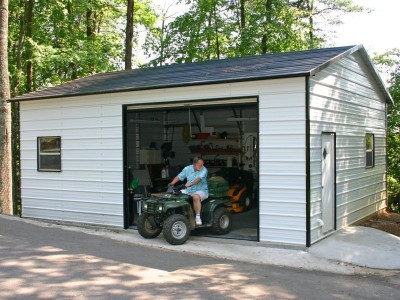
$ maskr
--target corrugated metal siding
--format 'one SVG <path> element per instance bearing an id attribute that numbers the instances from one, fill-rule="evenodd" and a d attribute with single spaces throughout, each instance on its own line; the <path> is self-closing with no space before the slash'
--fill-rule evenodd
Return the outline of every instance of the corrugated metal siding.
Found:
<path id="1" fill-rule="evenodd" d="M 316 220 L 322 218 L 321 199 L 321 132 L 336 132 L 336 172 L 337 192 L 336 197 L 337 229 L 342 228 L 386 206 L 386 157 L 385 140 L 386 136 L 385 127 L 385 100 L 377 94 L 375 85 L 361 59 L 354 55 L 344 59 L 322 71 L 311 79 L 310 111 L 311 183 L 311 241 L 315 242 L 323 237 L 321 227 Z M 375 137 L 375 168 L 365 168 L 365 133 L 373 133 Z"/>
<path id="2" fill-rule="evenodd" d="M 194 87 L 186 87 L 93 96 L 84 96 L 66 99 L 42 100 L 21 103 L 21 134 L 22 212 L 24 217 L 29 217 L 108 225 L 123 226 L 123 188 L 122 105 L 161 102 L 180 101 L 237 97 L 259 96 L 260 141 L 260 175 L 259 179 L 260 193 L 260 241 L 305 245 L 306 228 L 305 211 L 305 89 L 304 78 L 292 78 Z M 62 173 L 36 172 L 36 137 L 49 135 L 60 135 L 62 139 Z"/>
<path id="3" fill-rule="evenodd" d="M 306 241 L 306 202 L 305 198 L 306 192 L 305 151 L 305 82 L 303 78 L 297 80 L 297 86 L 293 91 L 284 93 L 261 95 L 259 105 L 259 124 L 260 128 L 259 139 L 259 156 L 260 166 L 259 170 L 260 190 L 260 240 L 281 243 L 305 245 Z"/>
<path id="4" fill-rule="evenodd" d="M 22 216 L 29 217 L 116 226 L 122 226 L 122 147 L 122 111 L 121 107 L 105 103 L 89 105 L 85 102 L 75 101 L 60 104 L 59 102 L 45 101 L 39 103 L 21 103 L 21 160 Z M 61 136 L 62 148 L 62 172 L 37 172 L 37 136 Z"/>

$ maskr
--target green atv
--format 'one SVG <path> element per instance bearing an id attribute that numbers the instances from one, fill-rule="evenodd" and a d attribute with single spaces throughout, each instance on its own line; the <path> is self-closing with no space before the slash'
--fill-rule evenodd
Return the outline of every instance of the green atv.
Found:
<path id="1" fill-rule="evenodd" d="M 199 228 L 210 228 L 213 234 L 221 235 L 229 232 L 231 227 L 231 215 L 226 206 L 230 202 L 223 198 L 217 198 L 213 199 L 210 197 L 202 202 L 201 218 L 204 225 L 195 225 L 195 213 L 193 208 L 191 196 L 174 192 L 162 194 L 158 196 L 153 196 L 148 199 L 143 201 L 142 206 L 142 211 L 137 221 L 137 228 L 141 236 L 148 239 L 157 237 L 162 231 L 165 239 L 172 245 L 180 245 L 186 242 L 192 230 Z"/>

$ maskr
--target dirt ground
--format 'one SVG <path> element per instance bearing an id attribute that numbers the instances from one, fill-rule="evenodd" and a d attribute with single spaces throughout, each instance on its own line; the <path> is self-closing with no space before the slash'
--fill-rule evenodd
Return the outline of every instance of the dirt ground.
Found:
<path id="1" fill-rule="evenodd" d="M 381 210 L 383 211 L 378 212 L 378 214 L 373 216 L 365 221 L 359 225 L 373 228 L 381 230 L 397 236 L 400 237 L 400 214 L 388 212 L 385 210 Z"/>

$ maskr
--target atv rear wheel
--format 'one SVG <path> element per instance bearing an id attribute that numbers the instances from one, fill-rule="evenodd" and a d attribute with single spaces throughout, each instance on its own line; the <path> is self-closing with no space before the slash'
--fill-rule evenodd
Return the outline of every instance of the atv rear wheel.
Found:
<path id="1" fill-rule="evenodd" d="M 189 237 L 191 230 L 190 223 L 188 219 L 184 215 L 178 214 L 173 214 L 164 221 L 163 228 L 163 234 L 168 243 L 172 245 L 180 245 L 186 242 Z"/>
<path id="2" fill-rule="evenodd" d="M 229 232 L 231 228 L 231 215 L 229 211 L 224 207 L 219 207 L 214 211 L 212 229 L 211 229 L 213 234 L 220 235 L 229 233 Z"/>
<path id="3" fill-rule="evenodd" d="M 161 232 L 163 228 L 158 227 L 154 227 L 149 219 L 149 218 L 153 218 L 153 216 L 149 216 L 147 213 L 143 213 L 138 217 L 137 226 L 138 232 L 139 232 L 141 236 L 148 239 L 152 238 L 156 238 Z"/>
<path id="4" fill-rule="evenodd" d="M 240 206 L 244 207 L 244 211 L 249 210 L 251 208 L 252 204 L 252 198 L 247 193 L 243 193 L 240 198 L 239 201 Z"/>

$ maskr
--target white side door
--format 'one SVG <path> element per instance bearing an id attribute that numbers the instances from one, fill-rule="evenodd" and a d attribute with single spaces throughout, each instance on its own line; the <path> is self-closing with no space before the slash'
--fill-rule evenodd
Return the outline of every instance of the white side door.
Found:
<path id="1" fill-rule="evenodd" d="M 321 161 L 322 167 L 322 212 L 323 228 L 322 226 L 323 233 L 325 233 L 335 229 L 335 133 L 322 133 Z"/>

